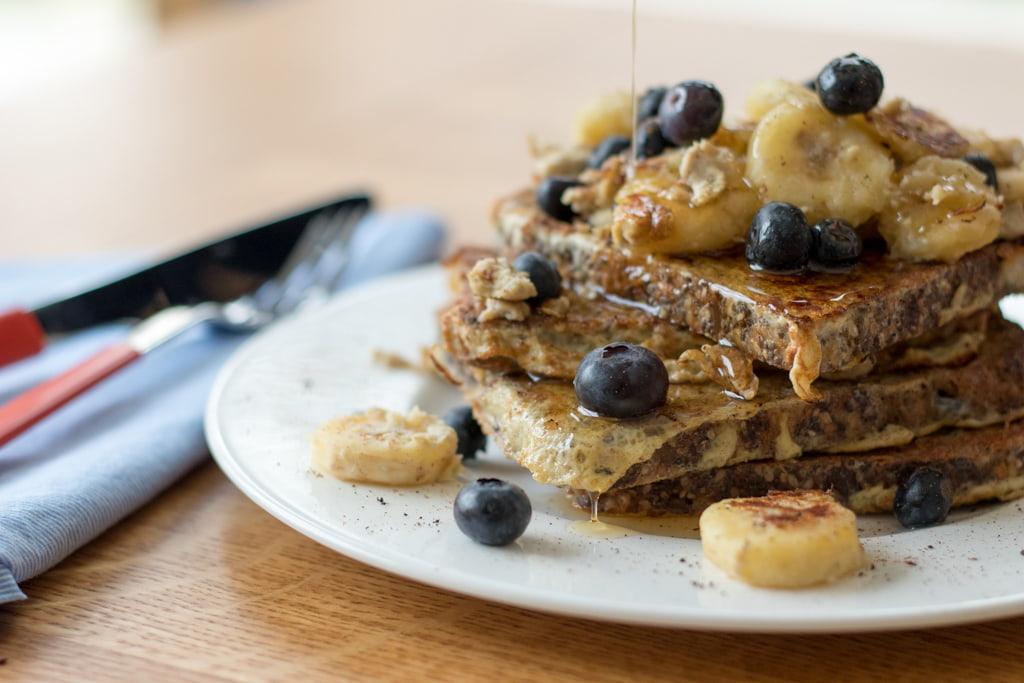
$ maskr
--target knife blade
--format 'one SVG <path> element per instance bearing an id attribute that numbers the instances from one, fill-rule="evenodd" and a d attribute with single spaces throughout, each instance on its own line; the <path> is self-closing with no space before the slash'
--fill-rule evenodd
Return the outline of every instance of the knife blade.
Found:
<path id="1" fill-rule="evenodd" d="M 128 318 L 142 319 L 171 305 L 189 305 L 204 301 L 225 302 L 252 291 L 277 271 L 314 214 L 348 205 L 370 206 L 369 196 L 355 193 L 242 231 L 236 231 L 214 241 L 175 255 L 127 275 L 73 295 L 32 309 L 16 308 L 0 314 L 0 367 L 40 352 L 45 347 L 47 335 L 73 332 L 98 324 Z"/>

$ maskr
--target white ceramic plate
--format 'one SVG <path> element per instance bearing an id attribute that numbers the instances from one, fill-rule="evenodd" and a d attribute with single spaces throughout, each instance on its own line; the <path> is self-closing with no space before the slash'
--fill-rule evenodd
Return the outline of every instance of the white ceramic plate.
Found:
<path id="1" fill-rule="evenodd" d="M 562 614 L 622 622 L 737 631 L 788 632 L 877 630 L 952 624 L 1024 613 L 1024 508 L 1020 502 L 983 506 L 954 513 L 947 524 L 908 532 L 887 516 L 862 518 L 859 529 L 875 568 L 828 587 L 796 591 L 759 590 L 728 579 L 703 559 L 693 520 L 627 523 L 637 533 L 617 539 L 581 535 L 572 525 L 588 516 L 570 507 L 556 489 L 536 484 L 525 471 L 493 451 L 482 457 L 465 478 L 496 476 L 515 481 L 527 490 L 535 510 L 528 531 L 513 545 L 501 548 L 479 546 L 463 536 L 453 521 L 451 503 L 462 482 L 451 482 L 409 489 L 351 484 L 312 475 L 308 466 L 310 434 L 326 419 L 376 406 L 405 411 L 415 405 L 439 414 L 459 400 L 446 385 L 416 371 L 388 369 L 370 359 L 374 349 L 418 359 L 421 347 L 435 340 L 435 313 L 447 296 L 443 274 L 437 266 L 409 272 L 344 294 L 325 307 L 288 320 L 250 339 L 225 367 L 210 398 L 206 418 L 208 439 L 217 462 L 234 483 L 260 506 L 300 532 L 348 556 L 403 577 L 485 599 Z M 1021 308 L 1016 301 L 1007 307 L 1019 320 Z"/>

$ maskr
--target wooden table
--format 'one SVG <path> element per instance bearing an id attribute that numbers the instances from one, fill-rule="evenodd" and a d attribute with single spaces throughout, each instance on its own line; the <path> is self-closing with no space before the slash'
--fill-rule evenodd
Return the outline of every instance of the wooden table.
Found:
<path id="1" fill-rule="evenodd" d="M 595 93 L 630 87 L 629 5 L 603 10 L 540 3 L 394 0 L 388 3 L 293 0 L 231 11 L 185 28 L 125 67 L 0 110 L 0 254 L 30 257 L 137 248 L 168 250 L 346 188 L 370 187 L 384 206 L 426 205 L 441 213 L 453 229 L 453 242 L 489 242 L 488 210 L 491 199 L 522 184 L 529 171 L 526 138 L 564 139 L 574 107 Z M 626 626 L 551 616 L 456 595 L 397 578 L 338 555 L 284 526 L 247 499 L 209 461 L 161 496 L 47 573 L 23 584 L 29 600 L 0 607 L 0 678 L 27 680 L 501 679 L 900 680 L 1019 680 L 1024 670 L 1024 618 L 933 630 L 859 635 L 736 635 Z M 889 90 L 998 134 L 1023 134 L 1024 90 L 1012 86 L 1024 69 L 1024 52 L 766 28 L 761 26 L 641 13 L 638 80 L 643 85 L 700 76 L 718 82 L 735 113 L 747 87 L 760 76 L 807 77 L 834 55 L 856 49 L 883 64 Z"/>

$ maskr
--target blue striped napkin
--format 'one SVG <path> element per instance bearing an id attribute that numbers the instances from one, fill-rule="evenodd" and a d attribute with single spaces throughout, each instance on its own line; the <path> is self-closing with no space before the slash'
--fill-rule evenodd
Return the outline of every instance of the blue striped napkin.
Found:
<path id="1" fill-rule="evenodd" d="M 158 349 L 86 393 L 0 449 L 0 603 L 26 598 L 18 583 L 42 573 L 154 497 L 209 456 L 201 425 L 206 396 L 222 364 L 245 337 L 201 326 Z M 339 286 L 350 286 L 384 274 L 437 259 L 443 247 L 444 231 L 437 219 L 423 210 L 373 212 L 362 222 L 352 240 L 352 261 Z M 139 259 L 123 255 L 31 263 L 0 263 L 0 310 L 16 305 L 33 306 L 129 270 Z M 54 342 L 37 356 L 0 370 L 0 403 L 79 362 L 105 346 L 123 340 L 129 326 L 119 323 L 100 326 Z"/>

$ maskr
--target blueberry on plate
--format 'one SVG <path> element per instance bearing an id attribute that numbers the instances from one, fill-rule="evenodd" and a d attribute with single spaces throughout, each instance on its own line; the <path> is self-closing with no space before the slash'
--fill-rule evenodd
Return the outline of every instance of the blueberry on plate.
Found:
<path id="1" fill-rule="evenodd" d="M 636 159 L 643 159 L 657 156 L 663 152 L 672 145 L 665 138 L 662 133 L 661 126 L 657 118 L 650 118 L 640 124 L 637 130 L 637 142 Z"/>
<path id="2" fill-rule="evenodd" d="M 642 122 L 657 116 L 662 102 L 669 88 L 662 86 L 657 86 L 650 88 L 643 93 L 637 104 L 637 109 L 636 118 L 637 122 Z"/>
<path id="3" fill-rule="evenodd" d="M 644 347 L 624 342 L 615 342 L 590 351 L 579 364 L 573 383 L 579 403 L 585 409 L 603 417 L 626 418 L 647 414 L 666 402 L 669 381 L 667 371 L 663 361 L 652 351 Z"/>
<path id="4" fill-rule="evenodd" d="M 532 305 L 547 299 L 556 298 L 561 295 L 562 285 L 562 278 L 554 262 L 535 251 L 528 251 L 517 256 L 513 262 L 513 267 L 521 271 L 526 272 L 537 291 L 537 295 L 527 301 Z"/>
<path id="5" fill-rule="evenodd" d="M 486 446 L 486 437 L 469 406 L 456 406 L 443 415 L 443 421 L 457 433 L 457 447 L 456 452 L 461 455 L 463 459 L 470 459 L 475 458 L 478 452 L 485 450 Z"/>
<path id="6" fill-rule="evenodd" d="M 518 485 L 495 478 L 481 478 L 464 486 L 455 497 L 453 512 L 456 524 L 463 533 L 473 540 L 484 545 L 502 546 L 513 542 L 524 533 L 532 516 L 532 506 L 526 493 Z"/>
<path id="7" fill-rule="evenodd" d="M 851 52 L 848 56 L 835 58 L 826 65 L 818 75 L 815 88 L 824 107 L 834 114 L 847 115 L 867 112 L 876 105 L 880 98 L 884 87 L 884 80 L 880 69 L 870 60 Z"/>
<path id="8" fill-rule="evenodd" d="M 745 254 L 751 269 L 782 274 L 800 272 L 808 266 L 811 254 L 813 239 L 811 229 L 804 214 L 797 206 L 784 202 L 771 202 L 762 207 L 751 222 L 746 241 Z"/>
<path id="9" fill-rule="evenodd" d="M 570 176 L 548 176 L 541 181 L 536 190 L 535 195 L 538 206 L 547 214 L 556 220 L 568 222 L 572 221 L 576 214 L 572 207 L 562 201 L 562 195 L 568 189 L 582 184 L 577 178 Z"/>
<path id="10" fill-rule="evenodd" d="M 611 157 L 625 151 L 632 145 L 629 137 L 622 135 L 609 135 L 602 140 L 595 148 L 589 157 L 587 167 L 593 169 L 600 169 L 606 160 Z"/>
<path id="11" fill-rule="evenodd" d="M 665 95 L 660 106 L 658 116 L 663 136 L 672 144 L 678 146 L 685 145 L 697 140 L 709 137 L 717 131 L 722 119 L 724 108 L 724 98 L 714 85 L 703 81 L 686 81 L 671 88 Z"/>
<path id="12" fill-rule="evenodd" d="M 862 240 L 850 223 L 837 219 L 827 219 L 817 223 L 811 227 L 812 245 L 808 268 L 818 272 L 839 273 L 848 271 L 856 265 L 862 252 Z"/>
<path id="13" fill-rule="evenodd" d="M 893 507 L 894 515 L 901 525 L 908 528 L 917 528 L 938 524 L 945 520 L 952 505 L 952 483 L 949 477 L 936 469 L 921 467 L 912 472 L 898 487 L 894 499 Z"/>
<path id="14" fill-rule="evenodd" d="M 961 159 L 978 169 L 985 175 L 987 184 L 998 192 L 998 184 L 996 168 L 993 163 L 986 155 L 979 153 L 969 153 Z"/>

